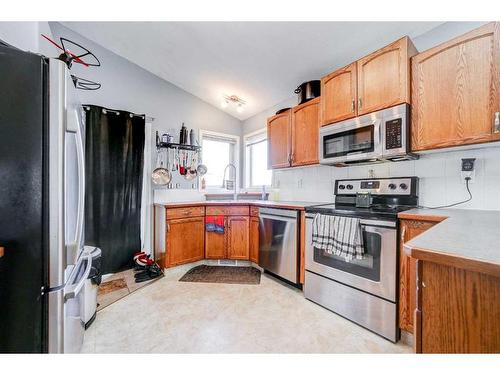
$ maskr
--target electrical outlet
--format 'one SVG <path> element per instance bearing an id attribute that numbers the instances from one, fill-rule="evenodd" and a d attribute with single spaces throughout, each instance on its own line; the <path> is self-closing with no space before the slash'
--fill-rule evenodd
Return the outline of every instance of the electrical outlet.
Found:
<path id="1" fill-rule="evenodd" d="M 473 183 L 474 182 L 475 174 L 475 158 L 462 158 L 461 175 L 461 179 L 464 184 L 466 182 L 467 176 L 469 179 L 469 183 Z"/>
<path id="2" fill-rule="evenodd" d="M 297 182 L 298 188 L 302 188 L 303 184 L 303 181 L 301 177 Z"/>

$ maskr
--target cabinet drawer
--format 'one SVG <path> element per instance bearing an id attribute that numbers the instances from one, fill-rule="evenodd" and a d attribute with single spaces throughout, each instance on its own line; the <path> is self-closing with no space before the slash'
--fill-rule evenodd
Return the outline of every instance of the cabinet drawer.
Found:
<path id="1" fill-rule="evenodd" d="M 201 206 L 196 206 L 192 207 L 172 208 L 167 209 L 167 219 L 173 219 L 193 217 L 204 216 L 205 214 L 205 207 Z"/>
<path id="2" fill-rule="evenodd" d="M 257 207 L 251 206 L 250 209 L 250 216 L 259 217 L 259 208 Z"/>
<path id="3" fill-rule="evenodd" d="M 206 214 L 209 215 L 216 215 L 235 216 L 240 215 L 244 216 L 248 216 L 249 214 L 249 206 L 209 206 L 207 207 L 206 208 Z"/>

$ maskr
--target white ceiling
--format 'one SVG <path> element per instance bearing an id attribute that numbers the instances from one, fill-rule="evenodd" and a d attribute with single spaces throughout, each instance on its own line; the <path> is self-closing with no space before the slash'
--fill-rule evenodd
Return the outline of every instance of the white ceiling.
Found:
<path id="1" fill-rule="evenodd" d="M 223 110 L 242 121 L 294 95 L 293 91 L 297 85 L 305 81 L 319 78 L 332 70 L 345 65 L 407 34 L 413 38 L 437 26 L 441 22 L 64 22 L 66 26 L 121 56 L 219 108 L 223 95 L 237 95 L 247 102 L 243 113 L 237 113 L 233 105 Z"/>

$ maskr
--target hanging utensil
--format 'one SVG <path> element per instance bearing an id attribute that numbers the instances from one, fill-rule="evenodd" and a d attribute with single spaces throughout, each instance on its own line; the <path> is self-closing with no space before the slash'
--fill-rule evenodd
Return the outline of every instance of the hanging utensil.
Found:
<path id="1" fill-rule="evenodd" d="M 208 170 L 207 166 L 202 163 L 197 165 L 197 172 L 200 177 L 206 174 Z M 199 157 L 199 155 L 197 152 L 197 156 Z"/>
<path id="2" fill-rule="evenodd" d="M 168 149 L 168 151 L 171 156 L 172 160 L 171 171 L 172 173 L 176 170 L 175 163 L 176 162 L 175 157 L 175 150 L 173 149 Z"/>
<path id="3" fill-rule="evenodd" d="M 193 154 L 190 167 L 188 168 L 187 169 L 187 173 L 185 176 L 186 180 L 192 180 L 196 178 L 198 174 L 197 170 L 195 166 L 196 161 L 195 154 Z"/>
<path id="4" fill-rule="evenodd" d="M 181 164 L 179 168 L 179 173 L 183 176 L 185 176 L 187 173 L 186 163 L 185 158 L 186 153 L 183 149 L 182 151 L 181 156 Z"/>
<path id="5" fill-rule="evenodd" d="M 161 151 L 158 151 L 158 156 L 157 161 L 159 158 L 160 162 L 160 166 L 156 168 L 155 169 L 152 173 L 152 183 L 158 186 L 165 186 L 171 181 L 172 177 L 171 173 L 166 169 L 163 166 L 163 162 L 162 155 Z"/>
<path id="6" fill-rule="evenodd" d="M 180 164 L 179 166 L 180 162 L 179 149 L 177 148 L 174 150 L 175 154 L 175 161 L 176 161 L 175 165 L 175 169 L 176 171 L 179 170 Z"/>

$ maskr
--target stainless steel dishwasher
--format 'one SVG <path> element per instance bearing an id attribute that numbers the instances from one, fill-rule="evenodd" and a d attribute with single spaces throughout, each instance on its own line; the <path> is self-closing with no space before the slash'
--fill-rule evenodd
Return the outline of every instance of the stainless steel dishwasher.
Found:
<path id="1" fill-rule="evenodd" d="M 298 211 L 286 209 L 268 208 L 260 208 L 259 213 L 259 265 L 266 270 L 297 285 L 298 281 L 298 221 Z"/>

